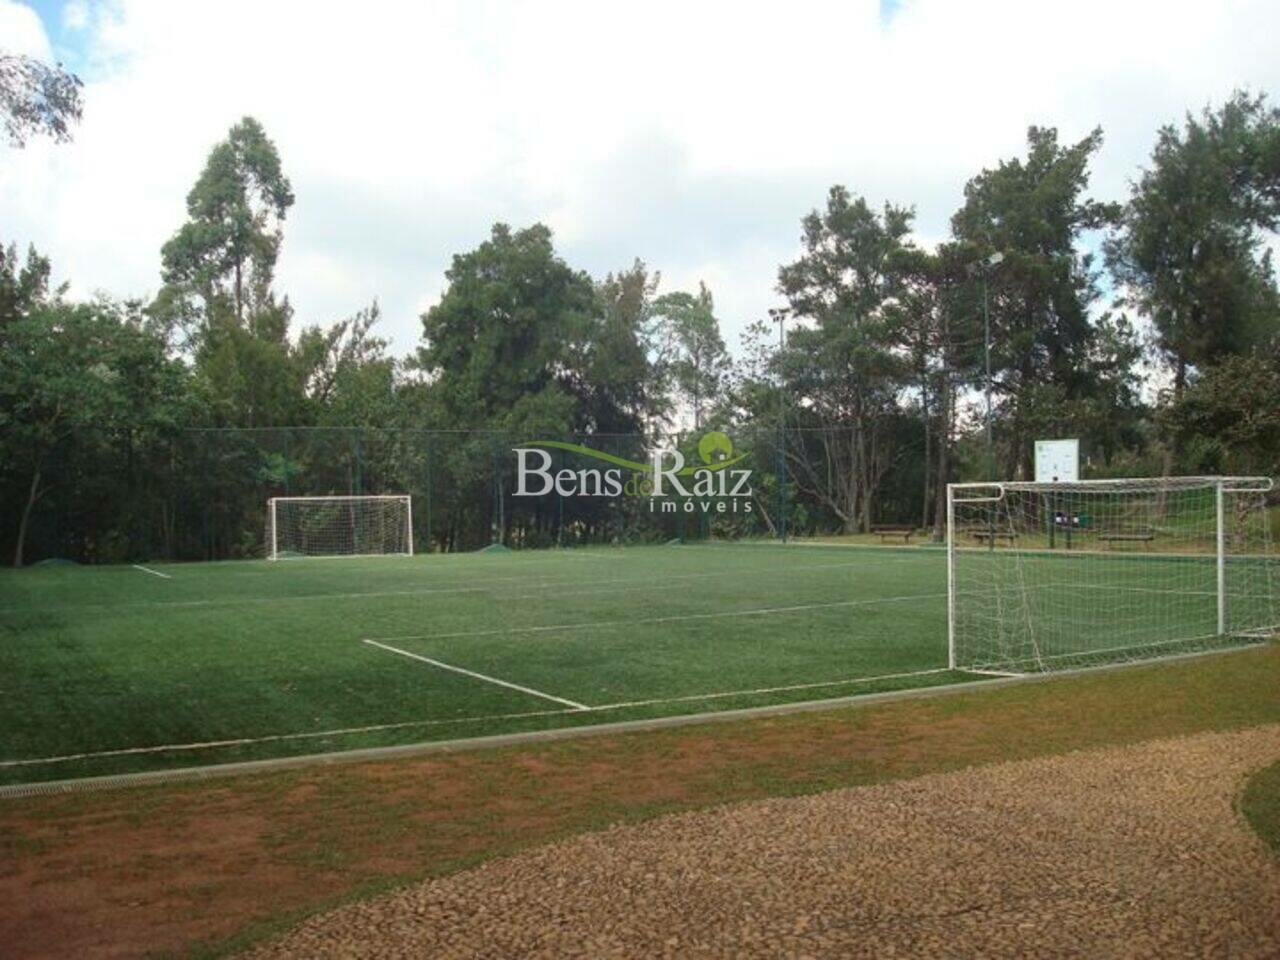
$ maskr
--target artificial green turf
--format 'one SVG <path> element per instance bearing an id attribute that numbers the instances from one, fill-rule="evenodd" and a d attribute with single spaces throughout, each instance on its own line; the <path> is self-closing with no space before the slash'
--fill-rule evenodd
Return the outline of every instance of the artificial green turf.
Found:
<path id="1" fill-rule="evenodd" d="M 974 679 L 947 668 L 946 555 L 926 548 L 791 547 L 743 544 L 355 559 L 148 565 L 163 578 L 132 567 L 53 567 L 0 572 L 0 782 L 18 782 L 260 758 L 805 700 Z M 1174 618 L 1209 616 L 1204 596 L 1140 603 L 1122 609 L 1083 590 L 1053 590 L 1074 562 L 1047 559 L 1060 567 L 1043 575 L 1037 610 L 1071 625 L 1062 642 L 1109 642 L 1098 617 L 1128 610 L 1138 628 L 1153 609 Z M 1160 563 L 1138 557 L 1117 557 L 1087 569 L 1103 571 L 1098 586 L 1132 588 L 1170 582 Z M 1176 560 L 1187 584 L 1203 581 L 1203 559 Z M 145 751 L 32 764 L 21 761 L 135 749 Z M 414 658 L 422 657 L 528 689 L 520 690 Z M 979 625 L 994 623 L 991 604 L 977 604 Z M 981 574 L 977 556 L 964 568 Z"/>

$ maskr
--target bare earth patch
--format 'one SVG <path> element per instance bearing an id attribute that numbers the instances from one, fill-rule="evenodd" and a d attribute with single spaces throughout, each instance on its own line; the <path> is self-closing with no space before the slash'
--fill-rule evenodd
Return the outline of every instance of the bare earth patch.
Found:
<path id="1" fill-rule="evenodd" d="M 801 798 L 755 802 L 609 829 L 499 861 L 314 918 L 251 957 L 780 956 L 1087 956 L 1091 957 L 1280 956 L 1280 862 L 1245 824 L 1233 806 L 1247 774 L 1280 757 L 1280 724 L 1236 732 L 1214 733 L 984 767 Z"/>

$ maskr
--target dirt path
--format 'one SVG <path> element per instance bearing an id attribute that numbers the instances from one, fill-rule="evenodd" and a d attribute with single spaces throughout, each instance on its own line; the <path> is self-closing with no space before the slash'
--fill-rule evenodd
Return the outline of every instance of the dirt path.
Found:
<path id="1" fill-rule="evenodd" d="M 801 798 L 752 803 L 608 830 L 500 861 L 313 919 L 252 957 L 410 957 L 1083 956 L 1095 957 L 1280 956 L 1280 863 L 1250 831 L 1232 806 L 1246 775 L 1280 756 L 1280 724 L 1232 733 L 1203 735 L 1007 764 Z"/>

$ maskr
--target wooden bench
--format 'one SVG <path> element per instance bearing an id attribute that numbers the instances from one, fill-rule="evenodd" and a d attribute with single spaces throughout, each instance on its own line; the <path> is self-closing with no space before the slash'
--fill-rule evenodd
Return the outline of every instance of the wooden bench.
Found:
<path id="1" fill-rule="evenodd" d="M 879 535 L 881 544 L 885 542 L 888 537 L 901 537 L 904 543 L 909 543 L 911 538 L 918 531 L 914 527 L 902 525 L 872 525 L 870 529 L 871 532 Z"/>
<path id="2" fill-rule="evenodd" d="M 988 541 L 993 544 L 997 539 L 1005 539 L 1009 541 L 1011 546 L 1018 535 L 1015 532 L 983 529 L 970 529 L 967 533 L 978 541 Z"/>
<path id="3" fill-rule="evenodd" d="M 1149 542 L 1154 539 L 1155 533 L 1153 529 L 1141 529 L 1143 530 L 1120 531 L 1102 531 L 1097 534 L 1097 540 L 1107 543 L 1109 548 L 1111 543 L 1137 542 Z"/>

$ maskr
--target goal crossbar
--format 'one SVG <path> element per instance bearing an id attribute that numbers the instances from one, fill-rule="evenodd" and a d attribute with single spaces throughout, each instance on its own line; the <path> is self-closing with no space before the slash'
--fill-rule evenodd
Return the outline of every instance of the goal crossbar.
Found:
<path id="1" fill-rule="evenodd" d="M 948 484 L 948 491 L 963 494 L 972 492 L 975 496 L 956 497 L 958 502 L 1003 498 L 1006 491 L 1038 491 L 1051 492 L 1151 490 L 1179 490 L 1221 486 L 1225 492 L 1269 492 L 1274 489 L 1274 478 L 1254 476 L 1211 476 L 1205 475 L 1162 478 L 1132 478 L 1045 482 L 1025 481 L 1006 481 L 972 482 Z M 981 495 L 983 491 L 996 491 L 995 495 Z"/>

